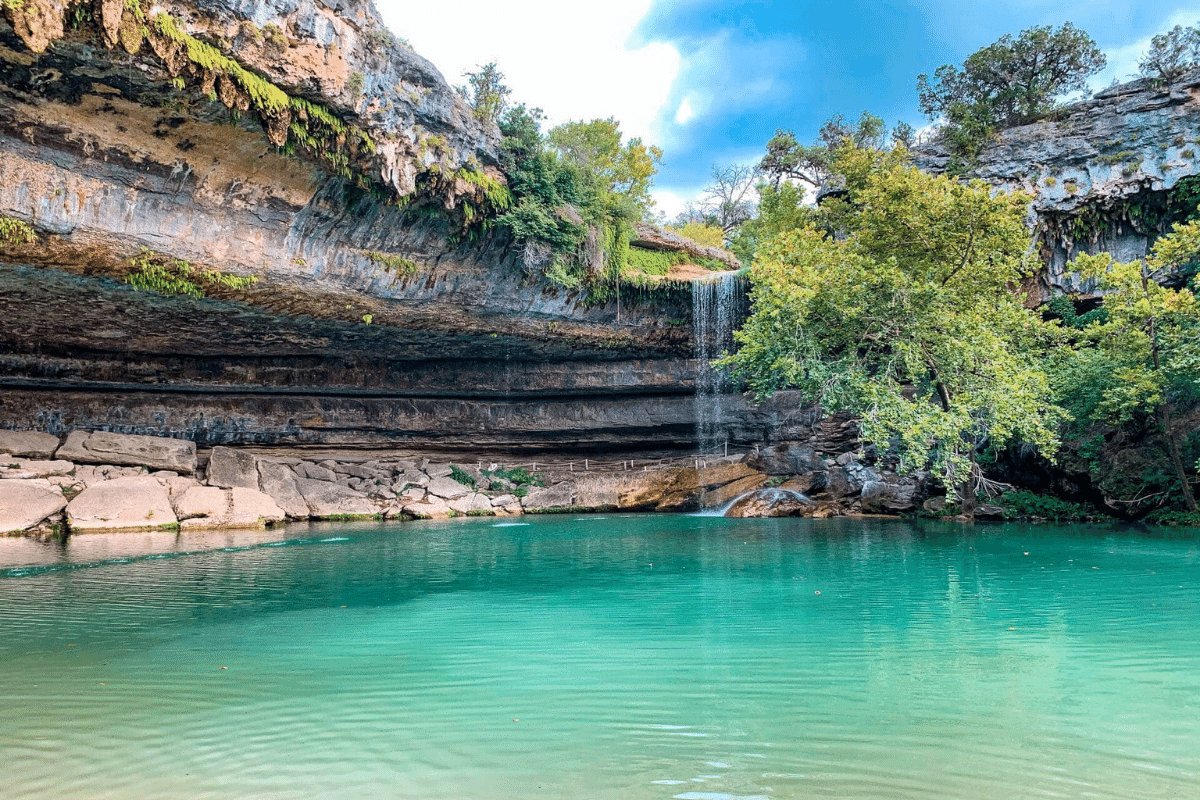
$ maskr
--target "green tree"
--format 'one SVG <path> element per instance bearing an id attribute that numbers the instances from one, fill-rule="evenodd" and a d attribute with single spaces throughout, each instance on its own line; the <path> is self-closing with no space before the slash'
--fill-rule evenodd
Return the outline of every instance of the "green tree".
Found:
<path id="1" fill-rule="evenodd" d="M 767 145 L 767 153 L 758 167 L 777 189 L 785 181 L 799 181 L 817 190 L 832 176 L 832 165 L 837 149 L 847 140 L 856 147 L 874 149 L 883 148 L 885 128 L 883 119 L 864 110 L 856 122 L 849 122 L 841 115 L 833 116 L 823 124 L 814 143 L 808 146 L 800 144 L 792 130 L 779 129 Z"/>
<path id="2" fill-rule="evenodd" d="M 1149 49 L 1139 64 L 1140 73 L 1145 76 L 1156 78 L 1163 81 L 1170 81 L 1177 78 L 1189 69 L 1200 63 L 1200 30 L 1194 27 L 1185 27 L 1177 25 L 1168 32 L 1154 36 Z"/>
<path id="3" fill-rule="evenodd" d="M 476 71 L 463 73 L 468 81 L 467 85 L 458 87 L 457 91 L 472 106 L 475 116 L 483 121 L 494 124 L 498 123 L 508 106 L 508 98 L 511 91 L 504 83 L 504 75 L 494 61 L 478 67 Z"/>
<path id="4" fill-rule="evenodd" d="M 1051 26 L 1036 26 L 1023 31 L 1015 37 L 1008 33 L 994 43 L 975 52 L 964 61 L 961 69 L 953 65 L 941 65 L 932 76 L 920 74 L 917 84 L 921 110 L 932 120 L 944 122 L 943 134 L 960 157 L 973 158 L 987 138 L 997 129 L 1023 124 L 1038 119 L 1055 108 L 1057 98 L 1068 92 L 1086 89 L 1086 80 L 1106 67 L 1106 57 L 1089 35 L 1068 22 L 1056 29 Z"/>
<path id="5" fill-rule="evenodd" d="M 1104 317 L 1083 328 L 1080 352 L 1073 355 L 1076 362 L 1098 362 L 1109 368 L 1090 413 L 1093 417 L 1120 424 L 1139 414 L 1151 415 L 1158 422 L 1182 499 L 1189 512 L 1198 510 L 1181 445 L 1190 430 L 1178 424 L 1177 406 L 1195 399 L 1200 383 L 1200 307 L 1189 288 L 1172 289 L 1159 284 L 1151 277 L 1156 271 L 1176 269 L 1200 256 L 1200 225 L 1196 221 L 1174 226 L 1173 232 L 1157 242 L 1150 258 L 1126 263 L 1115 262 L 1110 254 L 1081 255 L 1072 262 L 1072 269 L 1094 282 L 1103 294 Z"/>
<path id="6" fill-rule="evenodd" d="M 647 213 L 653 204 L 649 191 L 653 177 L 662 161 L 663 153 L 659 147 L 644 144 L 640 138 L 631 139 L 623 146 L 619 123 L 613 118 L 569 122 L 551 129 L 547 136 L 549 146 L 563 158 L 575 164 L 596 177 L 608 192 L 625 196 Z"/>
<path id="7" fill-rule="evenodd" d="M 969 514 L 983 478 L 977 454 L 1022 440 L 1051 455 L 1057 449 L 1057 424 L 1063 413 L 1051 402 L 1048 382 L 1036 356 L 1058 338 L 1057 328 L 1022 306 L 1010 290 L 1027 271 L 1028 234 L 1023 222 L 1028 197 L 1022 194 L 994 194 L 985 182 L 961 183 L 942 176 L 930 176 L 904 164 L 904 151 L 884 152 L 840 147 L 831 165 L 846 180 L 847 196 L 820 210 L 818 223 L 838 229 L 836 237 L 811 224 L 777 234 L 764 243 L 751 270 L 753 313 L 738 335 L 742 349 L 725 360 L 760 399 L 783 387 L 797 387 L 808 401 L 831 411 L 847 410 L 860 415 L 862 434 L 882 451 L 894 450 L 907 470 L 929 469 L 958 497 Z"/>

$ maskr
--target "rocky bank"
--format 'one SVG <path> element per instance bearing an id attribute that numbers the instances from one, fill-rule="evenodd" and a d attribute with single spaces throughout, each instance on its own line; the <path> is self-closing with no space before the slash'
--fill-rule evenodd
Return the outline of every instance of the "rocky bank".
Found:
<path id="1" fill-rule="evenodd" d="M 928 495 L 921 480 L 905 479 L 864 462 L 852 452 L 827 458 L 808 445 L 782 445 L 741 456 L 679 461 L 624 461 L 619 468 L 581 460 L 514 467 L 483 460 L 468 465 L 396 453 L 339 453 L 336 458 L 264 453 L 219 446 L 201 455 L 189 440 L 76 430 L 63 440 L 45 433 L 0 431 L 0 533 L 129 531 L 157 529 L 259 528 L 296 519 L 438 519 L 456 516 L 486 516 L 607 510 L 689 512 L 713 509 L 730 517 L 835 516 L 856 513 L 895 513 L 914 510 Z"/>

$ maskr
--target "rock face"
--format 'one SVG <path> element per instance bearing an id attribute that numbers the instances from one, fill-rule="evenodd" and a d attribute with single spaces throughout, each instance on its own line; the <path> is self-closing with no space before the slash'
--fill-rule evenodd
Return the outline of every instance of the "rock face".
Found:
<path id="1" fill-rule="evenodd" d="M 1066 263 L 1076 252 L 1106 251 L 1125 261 L 1143 256 L 1173 220 L 1170 192 L 1183 179 L 1200 174 L 1200 70 L 1194 70 L 1164 86 L 1145 78 L 1107 88 L 1088 100 L 1070 105 L 1047 121 L 1001 131 L 994 142 L 983 148 L 972 174 L 1006 190 L 1020 189 L 1033 195 L 1031 221 L 1040 236 L 1047 267 L 1029 289 L 1031 303 L 1041 303 L 1058 293 L 1088 294 L 1095 288 L 1067 270 Z M 931 172 L 945 171 L 951 160 L 951 152 L 935 141 L 914 150 L 916 166 Z"/>
<path id="2" fill-rule="evenodd" d="M 629 243 L 633 246 L 651 250 L 683 252 L 700 259 L 709 259 L 722 262 L 732 270 L 742 269 L 741 261 L 732 253 L 722 248 L 698 244 L 674 232 L 643 223 L 635 223 L 635 238 Z"/>

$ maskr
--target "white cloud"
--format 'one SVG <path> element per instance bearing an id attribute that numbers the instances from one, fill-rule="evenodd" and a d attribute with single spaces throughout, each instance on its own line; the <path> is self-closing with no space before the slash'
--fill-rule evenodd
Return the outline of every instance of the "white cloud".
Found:
<path id="1" fill-rule="evenodd" d="M 679 106 L 674 116 L 674 120 L 677 125 L 684 125 L 696 116 L 696 112 L 692 105 L 690 97 L 685 97 Z"/>
<path id="2" fill-rule="evenodd" d="M 613 0 L 603 3 L 566 4 L 547 0 L 458 0 L 454 2 L 421 4 L 419 12 L 400 0 L 375 0 L 386 23 L 395 34 L 408 40 L 416 51 L 433 62 L 453 86 L 465 83 L 462 73 L 494 59 L 512 90 L 511 100 L 542 108 L 551 125 L 571 120 L 616 117 L 627 137 L 639 136 L 654 144 L 661 140 L 660 120 L 669 115 L 672 87 L 682 60 L 674 46 L 654 42 L 634 50 L 626 46 L 631 34 L 650 9 L 651 0 Z"/>

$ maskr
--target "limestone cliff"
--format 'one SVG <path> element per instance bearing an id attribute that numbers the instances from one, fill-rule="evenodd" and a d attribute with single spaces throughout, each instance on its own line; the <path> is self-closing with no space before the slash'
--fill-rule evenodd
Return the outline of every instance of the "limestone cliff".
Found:
<path id="1" fill-rule="evenodd" d="M 38 239 L 0 242 L 0 427 L 62 432 L 80 428 L 183 436 L 204 444 L 260 442 L 374 445 L 430 443 L 470 447 L 690 447 L 694 436 L 689 296 L 684 287 L 650 289 L 653 305 L 628 295 L 602 304 L 528 276 L 506 238 L 468 225 L 505 197 L 505 178 L 497 167 L 498 130 L 478 120 L 432 65 L 384 28 L 374 7 L 362 0 L 24 0 L 0 5 L 0 215 L 33 225 Z M 200 298 L 135 290 L 126 281 L 151 271 L 214 275 Z M 764 413 L 745 410 L 746 437 L 761 437 Z"/>
<path id="2" fill-rule="evenodd" d="M 1147 78 L 1110 87 L 1089 99 L 1066 107 L 1048 120 L 1003 131 L 980 153 L 978 165 L 969 173 L 1001 188 L 1023 190 L 1033 195 L 1031 218 L 1046 267 L 1031 288 L 1031 302 L 1043 302 L 1058 293 L 1088 294 L 1093 287 L 1084 284 L 1065 267 L 1076 252 L 1109 251 L 1122 261 L 1144 256 L 1155 239 L 1200 203 L 1200 192 L 1188 181 L 1200 172 L 1200 70 L 1194 70 L 1167 85 Z M 916 166 L 932 172 L 946 171 L 952 158 L 948 150 L 935 141 L 914 150 Z"/>

